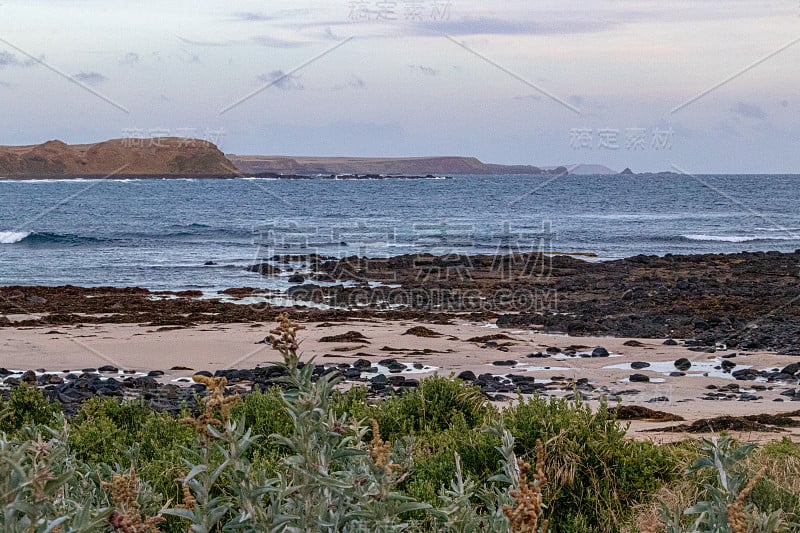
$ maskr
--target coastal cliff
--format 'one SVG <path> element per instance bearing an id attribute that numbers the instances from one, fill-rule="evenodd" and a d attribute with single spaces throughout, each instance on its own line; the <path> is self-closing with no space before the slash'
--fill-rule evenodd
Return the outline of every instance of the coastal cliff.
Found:
<path id="1" fill-rule="evenodd" d="M 236 176 L 236 168 L 214 144 L 201 140 L 179 138 L 127 139 L 110 140 L 94 144 L 70 145 L 58 140 L 53 140 L 34 146 L 10 146 L 0 147 L 0 176 L 12 178 L 74 176 L 134 175 L 139 176 Z"/>

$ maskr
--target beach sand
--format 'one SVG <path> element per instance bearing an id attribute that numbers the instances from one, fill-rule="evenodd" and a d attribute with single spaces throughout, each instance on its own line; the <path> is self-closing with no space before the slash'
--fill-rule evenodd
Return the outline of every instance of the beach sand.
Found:
<path id="1" fill-rule="evenodd" d="M 568 380 L 587 378 L 594 389 L 586 391 L 593 406 L 602 395 L 619 397 L 624 405 L 638 405 L 683 416 L 688 423 L 699 419 L 728 415 L 775 414 L 797 410 L 798 404 L 779 394 L 795 384 L 735 380 L 732 376 L 713 368 L 719 365 L 721 355 L 734 353 L 735 370 L 749 366 L 756 370 L 779 369 L 800 359 L 766 352 L 742 353 L 726 349 L 707 354 L 690 351 L 687 347 L 663 345 L 663 340 L 598 337 L 576 337 L 497 328 L 489 324 L 461 322 L 445 325 L 405 321 L 349 320 L 331 324 L 307 323 L 300 333 L 302 359 L 316 358 L 316 363 L 351 363 L 360 357 L 374 363 L 387 358 L 430 366 L 436 370 L 405 377 L 421 377 L 436 372 L 444 376 L 470 370 L 477 374 L 523 374 L 545 383 L 555 377 L 567 378 L 546 392 L 548 396 L 563 396 L 574 391 Z M 263 341 L 273 324 L 220 324 L 173 329 L 131 325 L 105 324 L 101 325 L 3 329 L 1 365 L 12 370 L 43 369 L 51 372 L 72 371 L 109 365 L 122 369 L 143 371 L 164 370 L 166 381 L 192 376 L 193 371 L 256 367 L 281 360 L 279 354 Z M 630 434 L 636 437 L 670 442 L 687 436 L 681 433 L 647 432 L 654 428 L 664 428 L 671 423 L 633 421 Z M 733 384 L 760 398 L 747 401 L 737 399 L 719 400 L 701 399 L 711 385 L 722 387 Z M 531 358 L 525 356 L 551 348 L 573 348 L 579 352 L 590 352 L 599 345 L 607 349 L 611 356 L 593 358 L 558 355 Z M 367 338 L 365 342 L 319 342 L 322 337 L 342 334 L 356 330 Z M 738 435 L 746 440 L 770 440 L 784 436 L 798 437 L 800 431 L 788 429 L 784 432 Z M 670 377 L 674 361 L 684 356 L 694 364 L 683 377 Z M 510 339 L 496 340 L 507 352 L 472 338 L 496 334 L 506 334 Z M 410 328 L 423 325 L 441 335 L 434 338 L 403 334 Z M 652 381 L 631 383 L 627 379 L 634 373 L 647 375 Z M 630 370 L 631 362 L 650 362 L 649 368 Z M 518 361 L 515 367 L 497 366 L 494 361 Z M 638 346 L 624 345 L 631 340 L 638 341 Z M 190 370 L 173 370 L 183 366 Z"/>

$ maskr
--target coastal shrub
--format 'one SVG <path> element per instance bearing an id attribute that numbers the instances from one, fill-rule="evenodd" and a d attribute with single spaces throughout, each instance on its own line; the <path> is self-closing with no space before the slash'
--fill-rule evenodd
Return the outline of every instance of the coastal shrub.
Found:
<path id="1" fill-rule="evenodd" d="M 174 481 L 185 468 L 182 457 L 186 449 L 198 446 L 196 434 L 187 426 L 179 423 L 173 415 L 154 411 L 139 401 L 120 401 L 111 398 L 87 400 L 71 422 L 68 436 L 70 447 L 77 458 L 90 464 L 108 464 L 124 469 L 135 467 L 140 478 L 162 494 L 171 498 L 176 489 Z"/>
<path id="2" fill-rule="evenodd" d="M 541 397 L 521 398 L 516 403 L 503 411 L 504 422 L 516 441 L 516 451 L 523 457 L 531 455 L 537 440 L 543 441 L 548 449 L 548 468 L 550 515 L 553 532 L 601 531 L 606 532 L 622 530 L 626 521 L 632 519 L 632 506 L 646 499 L 662 485 L 680 475 L 678 457 L 671 449 L 648 442 L 639 442 L 625 438 L 627 426 L 615 419 L 604 401 L 594 410 L 586 403 L 555 398 L 546 399 Z"/>
<path id="3" fill-rule="evenodd" d="M 273 387 L 263 392 L 255 391 L 246 395 L 231 408 L 231 419 L 240 420 L 255 434 L 265 436 L 273 434 L 287 434 L 292 429 L 292 420 L 283 401 L 279 387 Z"/>
<path id="4" fill-rule="evenodd" d="M 70 531 L 88 532 L 101 530 L 111 510 L 103 504 L 99 481 L 85 465 L 73 461 L 62 434 L 43 435 L 30 426 L 18 439 L 3 434 L 0 438 L 0 504 L 2 508 L 0 515 L 0 529 L 7 532 L 42 533 L 58 528 L 62 530 L 68 526 Z"/>
<path id="5" fill-rule="evenodd" d="M 433 505 L 439 500 L 442 486 L 448 486 L 457 474 L 456 457 L 459 457 L 463 477 L 482 484 L 498 472 L 502 458 L 498 448 L 500 444 L 500 437 L 486 427 L 474 428 L 469 425 L 462 414 L 458 414 L 454 418 L 450 427 L 440 432 L 428 432 L 415 438 L 414 469 L 402 487 L 410 496 Z"/>
<path id="6" fill-rule="evenodd" d="M 212 439 L 208 445 L 200 447 L 187 462 L 188 474 L 182 479 L 186 489 L 182 503 L 164 512 L 184 520 L 193 531 L 233 530 L 256 531 L 398 531 L 405 528 L 401 515 L 428 507 L 394 490 L 411 466 L 410 441 L 389 443 L 382 439 L 378 423 L 373 420 L 369 444 L 364 439 L 369 430 L 359 421 L 335 414 L 329 401 L 340 378 L 327 374 L 314 381 L 312 365 L 298 366 L 296 331 L 300 329 L 284 316 L 280 326 L 271 333 L 270 341 L 282 353 L 287 374 L 283 380 L 287 387 L 282 397 L 292 422 L 291 430 L 284 435 L 274 434 L 269 438 L 289 451 L 274 478 L 268 478 L 253 469 L 246 452 L 261 437 L 253 434 L 240 423 L 231 421 L 222 411 L 223 428 L 208 424 L 207 435 Z M 224 485 L 221 491 L 214 491 L 220 482 Z M 212 448 L 220 453 L 215 458 Z"/>
<path id="7" fill-rule="evenodd" d="M 436 432 L 448 429 L 460 415 L 469 427 L 473 428 L 481 425 L 493 409 L 488 404 L 479 387 L 453 379 L 436 375 L 420 380 L 418 388 L 406 391 L 401 395 L 388 398 L 380 403 L 375 415 L 385 435 L 393 439 L 426 432 Z"/>
<path id="8" fill-rule="evenodd" d="M 60 404 L 46 398 L 40 389 L 23 382 L 10 391 L 8 400 L 2 403 L 0 407 L 0 431 L 13 432 L 28 424 L 39 425 L 48 425 L 53 424 L 60 413 Z"/>

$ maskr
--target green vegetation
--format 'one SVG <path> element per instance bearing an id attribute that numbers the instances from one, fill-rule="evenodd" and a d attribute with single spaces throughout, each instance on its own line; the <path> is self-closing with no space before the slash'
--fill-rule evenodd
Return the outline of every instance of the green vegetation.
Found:
<path id="1" fill-rule="evenodd" d="M 298 365 L 296 327 L 285 318 L 272 337 L 273 346 L 283 354 L 288 374 L 270 390 L 239 397 L 226 395 L 224 379 L 197 377 L 210 392 L 197 412 L 184 412 L 178 417 L 153 411 L 141 403 L 107 398 L 90 400 L 69 422 L 36 388 L 20 385 L 0 407 L 0 530 L 14 532 L 124 531 L 129 532 L 305 531 L 582 532 L 764 532 L 800 530 L 794 523 L 800 516 L 800 445 L 785 439 L 756 448 L 727 439 L 661 446 L 625 438 L 626 428 L 604 404 L 592 411 L 586 404 L 558 399 L 522 398 L 502 411 L 487 403 L 475 386 L 439 376 L 423 379 L 417 389 L 371 404 L 363 387 L 341 392 L 331 374 L 312 380 L 313 365 Z"/>

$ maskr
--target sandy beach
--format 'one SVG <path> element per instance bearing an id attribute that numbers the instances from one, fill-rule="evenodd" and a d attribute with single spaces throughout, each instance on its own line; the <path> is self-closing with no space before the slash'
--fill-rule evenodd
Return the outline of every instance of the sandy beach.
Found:
<path id="1" fill-rule="evenodd" d="M 446 325 L 404 321 L 351 320 L 332 323 L 306 323 L 302 336 L 301 352 L 305 361 L 314 356 L 316 364 L 334 365 L 367 360 L 373 365 L 390 358 L 409 367 L 400 373 L 407 378 L 419 378 L 436 373 L 444 376 L 468 371 L 498 376 L 523 375 L 543 387 L 540 394 L 562 397 L 574 393 L 576 384 L 590 404 L 596 405 L 603 396 L 613 404 L 636 405 L 681 416 L 688 422 L 727 415 L 738 416 L 791 412 L 796 404 L 780 393 L 794 388 L 795 383 L 738 380 L 720 367 L 722 360 L 735 363 L 733 371 L 745 369 L 776 371 L 799 360 L 795 357 L 765 352 L 742 352 L 720 349 L 714 353 L 698 352 L 681 345 L 664 345 L 664 340 L 566 336 L 511 329 L 500 329 L 491 324 L 461 321 Z M 3 365 L 11 371 L 33 369 L 50 373 L 78 372 L 110 365 L 121 370 L 144 372 L 161 370 L 160 382 L 189 384 L 188 378 L 197 370 L 253 369 L 280 361 L 280 355 L 263 342 L 271 324 L 216 324 L 173 329 L 131 325 L 103 324 L 99 325 L 34 328 L 5 328 L 2 343 Z M 686 438 L 686 434 L 648 431 L 670 423 L 633 421 L 630 433 L 638 438 L 651 438 L 659 441 Z M 364 336 L 357 342 L 323 342 L 322 338 L 357 332 Z M 765 440 L 799 433 L 787 430 L 779 433 L 743 435 L 748 440 Z M 405 333 L 411 328 L 422 326 L 440 335 L 422 337 Z M 687 358 L 692 366 L 681 376 L 676 376 L 675 360 Z M 606 348 L 608 357 L 587 357 L 597 347 Z M 633 374 L 647 376 L 648 382 L 630 382 Z M 707 399 L 711 391 L 725 397 L 720 399 Z M 513 387 L 503 397 L 514 402 Z M 495 334 L 507 337 L 486 341 Z"/>

